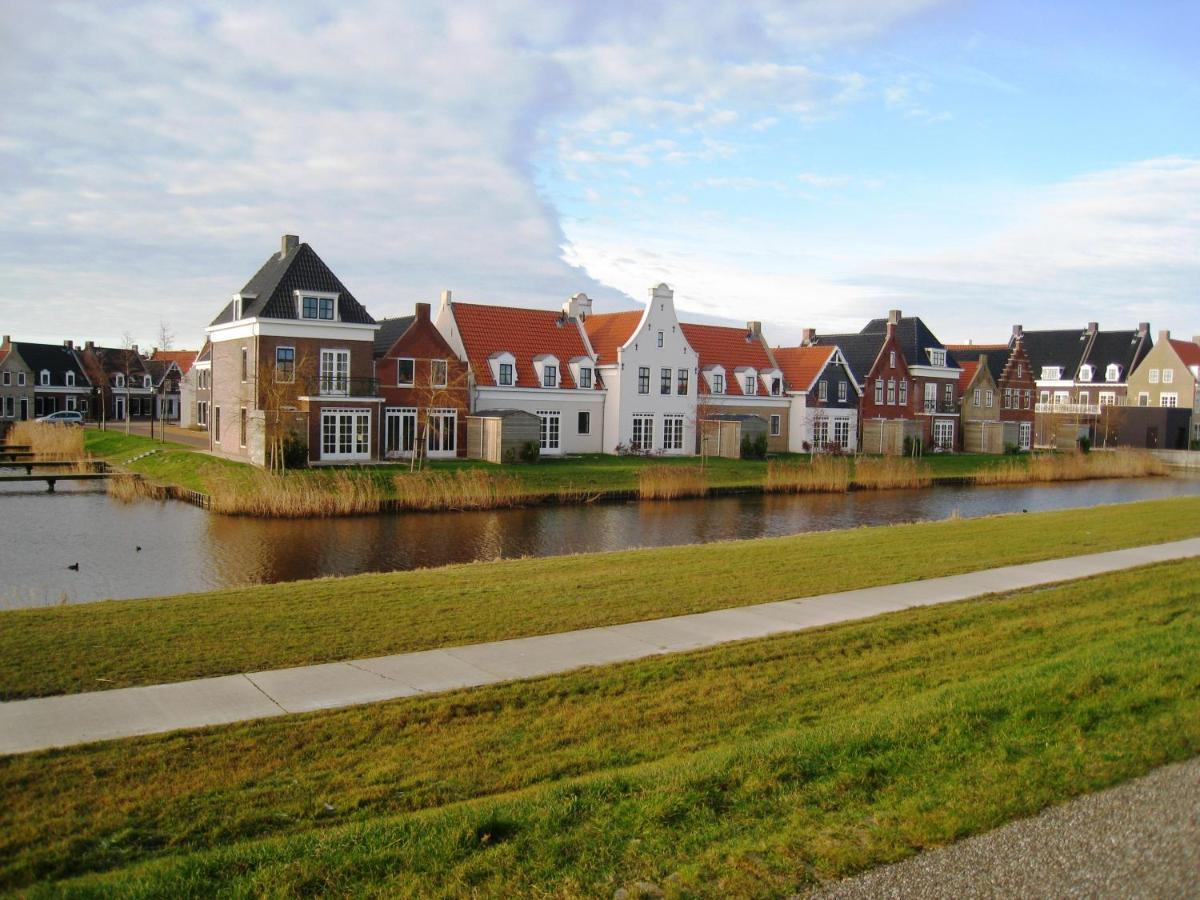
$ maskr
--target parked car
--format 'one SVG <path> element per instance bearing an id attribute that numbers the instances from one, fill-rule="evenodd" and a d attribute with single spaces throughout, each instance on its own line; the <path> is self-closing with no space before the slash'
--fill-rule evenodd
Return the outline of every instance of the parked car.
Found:
<path id="1" fill-rule="evenodd" d="M 77 411 L 64 410 L 55 412 L 51 414 L 37 418 L 36 421 L 40 423 L 84 426 L 84 418 L 81 412 Z"/>

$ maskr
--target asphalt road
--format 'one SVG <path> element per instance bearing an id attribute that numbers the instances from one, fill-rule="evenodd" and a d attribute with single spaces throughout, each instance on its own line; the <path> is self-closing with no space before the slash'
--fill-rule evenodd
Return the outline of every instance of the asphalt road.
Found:
<path id="1" fill-rule="evenodd" d="M 209 437 L 207 431 L 195 431 L 168 424 L 166 428 L 167 440 L 195 448 L 205 450 L 209 450 Z M 150 423 L 139 421 L 129 422 L 129 433 L 145 437 L 150 437 Z M 107 423 L 107 430 L 124 434 L 127 424 L 123 421 L 111 421 Z M 154 438 L 158 440 L 161 436 L 160 429 L 160 423 L 154 422 Z M 97 427 L 93 424 L 88 424 L 89 429 Z"/>
<path id="2" fill-rule="evenodd" d="M 1200 898 L 1200 762 L 1200 758 L 1161 768 L 1142 778 L 1050 809 L 1039 815 L 919 856 L 829 886 L 808 895 L 823 900 L 859 900 L 863 898 L 1016 898 L 1041 897 Z"/>

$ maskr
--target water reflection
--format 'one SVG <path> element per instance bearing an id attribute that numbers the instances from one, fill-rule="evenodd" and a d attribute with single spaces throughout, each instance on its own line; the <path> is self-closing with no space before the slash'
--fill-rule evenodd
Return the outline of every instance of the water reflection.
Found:
<path id="1" fill-rule="evenodd" d="M 1200 477 L 1174 477 L 1162 479 L 1122 480 L 1058 485 L 974 488 L 944 487 L 922 490 L 803 496 L 742 495 L 698 501 L 607 504 L 444 514 L 403 514 L 327 520 L 275 521 L 217 516 L 177 502 L 112 503 L 103 492 L 84 485 L 62 487 L 53 496 L 40 490 L 0 490 L 0 605 L 11 607 L 87 601 L 110 597 L 139 597 L 317 577 L 435 566 L 449 563 L 784 535 L 808 531 L 946 518 L 956 512 L 963 517 L 1111 503 L 1200 492 Z"/>

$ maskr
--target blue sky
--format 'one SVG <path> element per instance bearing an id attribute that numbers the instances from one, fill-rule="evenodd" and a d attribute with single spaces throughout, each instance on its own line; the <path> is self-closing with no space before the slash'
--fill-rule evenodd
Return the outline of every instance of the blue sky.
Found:
<path id="1" fill-rule="evenodd" d="M 3 331 L 26 339 L 152 340 L 165 320 L 183 345 L 198 345 L 204 325 L 289 231 L 309 241 L 376 316 L 402 314 L 448 287 L 465 300 L 556 306 L 578 289 L 597 296 L 599 310 L 627 307 L 658 280 L 672 284 L 685 315 L 762 320 L 776 343 L 794 342 L 801 328 L 853 329 L 892 306 L 922 315 L 944 340 L 1002 340 L 1017 321 L 1027 327 L 1131 327 L 1140 320 L 1181 335 L 1200 334 L 1200 70 L 1195 49 L 1200 13 L 1194 3 L 977 3 L 904 0 L 761 2 L 733 4 L 557 3 L 162 5 L 7 4 L 0 13 L 0 307 Z"/>

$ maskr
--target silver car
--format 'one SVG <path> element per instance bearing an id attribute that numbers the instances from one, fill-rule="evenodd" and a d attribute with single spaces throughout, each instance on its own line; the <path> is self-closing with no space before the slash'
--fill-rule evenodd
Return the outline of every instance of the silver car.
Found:
<path id="1" fill-rule="evenodd" d="M 65 410 L 55 412 L 48 415 L 37 418 L 36 421 L 40 423 L 84 426 L 84 418 L 82 413 L 78 411 Z"/>

